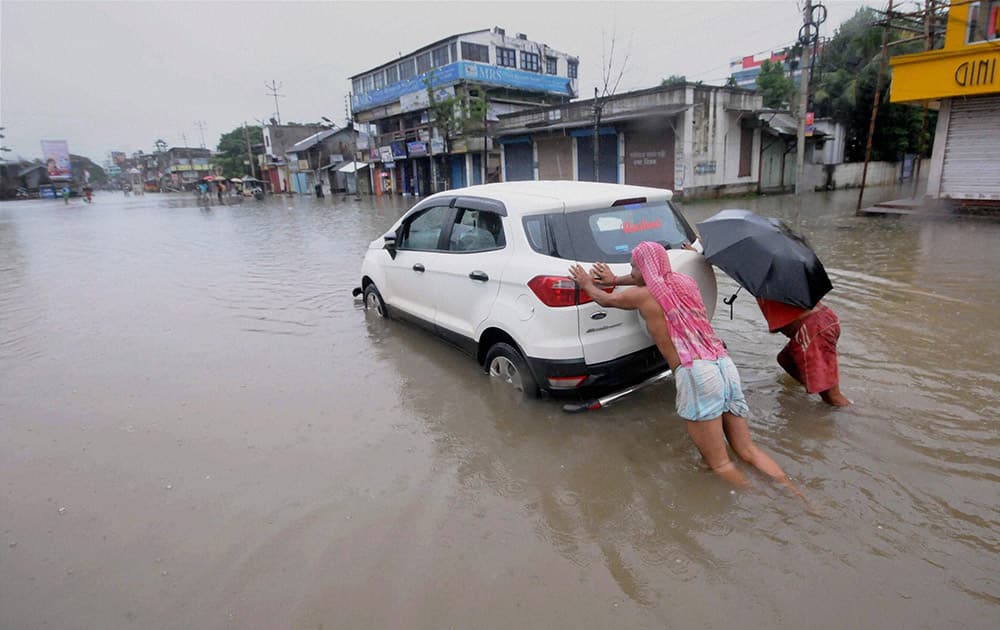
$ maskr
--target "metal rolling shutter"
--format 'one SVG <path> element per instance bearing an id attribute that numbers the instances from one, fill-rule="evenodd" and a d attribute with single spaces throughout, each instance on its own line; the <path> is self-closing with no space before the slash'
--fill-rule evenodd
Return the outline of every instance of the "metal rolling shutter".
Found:
<path id="1" fill-rule="evenodd" d="M 987 96 L 952 100 L 942 171 L 941 195 L 958 199 L 1000 199 L 1000 96 Z"/>
<path id="2" fill-rule="evenodd" d="M 654 129 L 630 129 L 625 136 L 625 183 L 630 184 L 672 189 L 674 188 L 674 163 L 675 155 L 673 131 L 668 128 Z"/>
<path id="3" fill-rule="evenodd" d="M 557 136 L 552 138 L 536 139 L 538 166 L 540 180 L 572 180 L 574 175 L 573 168 L 573 147 L 572 138 L 567 136 Z"/>
<path id="4" fill-rule="evenodd" d="M 508 143 L 504 144 L 505 165 L 505 177 L 506 181 L 529 181 L 534 179 L 533 151 L 531 143 L 519 143 Z"/>

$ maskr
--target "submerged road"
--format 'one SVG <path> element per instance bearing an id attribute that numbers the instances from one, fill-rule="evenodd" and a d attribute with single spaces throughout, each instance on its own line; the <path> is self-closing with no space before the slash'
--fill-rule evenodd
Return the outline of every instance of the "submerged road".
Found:
<path id="1" fill-rule="evenodd" d="M 842 318 L 841 387 L 856 405 L 834 410 L 807 396 L 773 361 L 785 338 L 768 334 L 754 300 L 741 294 L 733 315 L 720 303 L 714 320 L 743 376 L 755 437 L 804 489 L 820 512 L 815 514 L 759 476 L 750 491 L 735 492 L 705 469 L 673 410 L 673 385 L 665 382 L 597 414 L 567 415 L 552 401 L 519 402 L 477 370 L 471 359 L 405 324 L 372 320 L 351 297 L 364 248 L 405 210 L 410 200 L 292 197 L 199 209 L 189 195 L 97 196 L 94 204 L 36 201 L 0 203 L 0 628 L 725 628 L 996 628 L 1000 617 L 1000 438 L 997 358 L 1000 354 L 1000 223 L 967 220 L 920 222 L 853 217 L 856 190 L 838 193 L 687 204 L 683 208 L 692 224 L 725 207 L 744 207 L 790 220 L 813 241 L 836 286 L 826 301 Z M 720 300 L 736 286 L 720 274 Z M 872 202 L 897 196 L 886 190 L 865 195 Z"/>

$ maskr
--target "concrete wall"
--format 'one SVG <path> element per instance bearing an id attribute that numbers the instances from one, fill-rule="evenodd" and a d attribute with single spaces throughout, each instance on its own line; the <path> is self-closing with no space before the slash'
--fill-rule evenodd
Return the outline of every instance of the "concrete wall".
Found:
<path id="1" fill-rule="evenodd" d="M 827 170 L 833 168 L 830 177 L 834 188 L 855 188 L 860 187 L 864 165 L 862 161 L 857 163 L 845 163 L 834 165 L 806 164 L 806 190 L 812 190 L 826 186 L 828 180 Z M 898 182 L 901 171 L 901 164 L 896 162 L 869 162 L 866 180 L 866 186 L 890 185 Z M 928 160 L 925 160 L 921 168 L 921 179 L 925 179 L 928 169 Z"/>

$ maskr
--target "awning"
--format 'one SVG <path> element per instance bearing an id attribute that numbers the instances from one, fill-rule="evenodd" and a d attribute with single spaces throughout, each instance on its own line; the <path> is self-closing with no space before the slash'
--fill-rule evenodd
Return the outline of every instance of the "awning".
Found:
<path id="1" fill-rule="evenodd" d="M 354 173 L 359 170 L 369 167 L 368 163 L 362 162 L 348 162 L 335 169 L 339 172 L 348 173 Z"/>
<path id="2" fill-rule="evenodd" d="M 691 108 L 693 104 L 673 104 L 656 106 L 628 111 L 615 114 L 609 114 L 601 117 L 602 124 L 628 121 L 658 116 L 673 117 Z M 501 137 L 535 133 L 553 130 L 559 130 L 584 127 L 593 125 L 592 119 L 576 119 L 568 121 L 558 119 L 551 121 L 535 121 L 516 128 L 507 129 L 501 128 L 497 129 L 496 134 Z"/>

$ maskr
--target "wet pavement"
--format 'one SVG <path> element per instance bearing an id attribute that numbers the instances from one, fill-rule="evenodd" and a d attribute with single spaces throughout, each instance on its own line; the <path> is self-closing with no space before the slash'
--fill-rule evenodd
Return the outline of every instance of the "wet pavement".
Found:
<path id="1" fill-rule="evenodd" d="M 818 515 L 758 476 L 751 491 L 733 491 L 704 468 L 673 409 L 673 384 L 662 384 L 601 412 L 568 416 L 553 401 L 518 401 L 483 374 L 468 357 L 404 324 L 372 320 L 351 297 L 364 248 L 405 210 L 410 200 L 290 197 L 201 210 L 188 195 L 97 196 L 94 204 L 37 201 L 0 203 L 0 628 L 484 628 L 553 627 L 995 628 L 1000 622 L 1000 431 L 997 424 L 1000 342 L 1000 223 L 971 220 L 921 222 L 853 216 L 856 190 L 796 198 L 784 196 L 687 204 L 683 209 L 693 223 L 724 207 L 745 207 L 790 220 L 811 238 L 836 286 L 826 301 L 842 318 L 841 387 L 856 405 L 844 410 L 826 408 L 783 375 L 774 358 L 785 338 L 768 334 L 754 301 L 741 294 L 732 321 L 720 303 L 714 320 L 744 378 L 755 438 L 807 492 Z M 899 197 L 891 189 L 866 193 L 866 202 Z M 720 300 L 736 287 L 720 274 Z"/>

